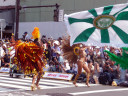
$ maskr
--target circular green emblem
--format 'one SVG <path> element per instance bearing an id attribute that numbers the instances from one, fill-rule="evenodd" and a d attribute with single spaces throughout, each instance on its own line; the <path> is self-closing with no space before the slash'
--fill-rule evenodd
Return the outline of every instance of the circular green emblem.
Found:
<path id="1" fill-rule="evenodd" d="M 99 15 L 101 16 L 97 16 L 94 20 L 94 22 L 93 22 L 95 27 L 99 29 L 106 29 L 111 26 L 114 22 L 115 21 L 115 17 L 110 15 Z"/>

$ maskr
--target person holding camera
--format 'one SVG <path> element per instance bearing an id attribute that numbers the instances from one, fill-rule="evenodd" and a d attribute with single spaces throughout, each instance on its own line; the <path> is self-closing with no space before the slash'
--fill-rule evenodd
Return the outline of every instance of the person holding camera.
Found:
<path id="1" fill-rule="evenodd" d="M 104 72 L 107 72 L 113 75 L 115 79 L 116 78 L 117 78 L 118 73 L 117 66 L 113 64 L 115 64 L 115 62 L 113 61 L 110 60 L 106 61 L 104 66 L 103 69 Z"/>
<path id="2" fill-rule="evenodd" d="M 117 70 L 117 66 L 116 65 L 114 65 L 115 63 L 114 61 L 111 61 L 111 60 L 107 60 L 104 65 L 103 67 L 103 72 L 102 75 L 104 75 L 103 78 L 105 78 L 106 80 L 102 80 L 102 81 L 105 81 L 102 83 L 111 85 L 113 81 L 113 79 L 118 78 L 118 70 Z M 101 81 L 101 80 L 100 81 Z"/>

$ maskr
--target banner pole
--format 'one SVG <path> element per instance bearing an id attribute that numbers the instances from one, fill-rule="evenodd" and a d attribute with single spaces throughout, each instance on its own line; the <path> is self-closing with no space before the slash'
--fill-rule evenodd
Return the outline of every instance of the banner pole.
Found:
<path id="1" fill-rule="evenodd" d="M 2 21 L 1 23 L 1 41 L 2 39 Z"/>

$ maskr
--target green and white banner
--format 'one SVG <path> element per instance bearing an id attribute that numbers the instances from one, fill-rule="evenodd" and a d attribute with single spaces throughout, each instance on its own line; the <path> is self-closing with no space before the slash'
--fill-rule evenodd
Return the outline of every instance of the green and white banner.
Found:
<path id="1" fill-rule="evenodd" d="M 71 45 L 79 43 L 82 43 L 87 45 L 102 46 L 108 45 L 111 46 L 115 46 L 119 47 L 126 46 L 128 47 L 128 5 L 127 3 L 125 4 L 120 4 L 107 6 L 93 9 L 87 11 L 83 11 L 67 15 L 65 15 L 65 21 L 68 31 L 68 32 L 71 37 L 70 41 Z"/>

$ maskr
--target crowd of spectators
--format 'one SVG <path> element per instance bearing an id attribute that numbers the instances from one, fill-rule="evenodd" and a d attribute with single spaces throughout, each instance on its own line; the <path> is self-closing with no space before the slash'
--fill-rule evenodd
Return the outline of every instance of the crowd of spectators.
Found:
<path id="1" fill-rule="evenodd" d="M 86 56 L 86 60 L 85 64 L 87 64 L 90 70 L 91 74 L 90 79 L 90 83 L 94 83 L 99 84 L 97 83 L 106 84 L 112 84 L 113 81 L 115 81 L 118 85 L 126 80 L 125 76 L 127 75 L 127 70 L 125 70 L 121 69 L 119 65 L 115 65 L 114 66 L 115 62 L 110 60 L 108 55 L 104 52 L 104 50 L 108 50 L 116 55 L 121 56 L 122 54 L 122 49 L 120 48 L 110 47 L 106 46 L 102 47 L 94 46 L 87 46 L 87 48 L 85 51 L 87 55 Z M 51 38 L 47 38 L 44 34 L 41 39 L 42 45 L 43 46 L 45 51 L 46 51 L 47 62 L 48 62 L 45 69 L 43 70 L 47 71 L 56 72 L 69 73 L 74 74 L 74 77 L 71 79 L 75 79 L 74 78 L 77 73 L 77 64 L 72 64 L 66 60 L 64 60 L 62 51 L 61 50 L 61 45 L 63 41 L 64 40 L 60 37 L 56 40 L 55 40 Z M 13 57 L 15 52 L 12 49 L 10 45 L 11 43 L 12 42 L 8 40 L 10 39 L 5 39 L 3 42 L 1 39 L 0 44 L 0 52 L 1 67 L 9 67 L 12 62 L 13 64 L 12 59 Z M 86 81 L 86 72 L 84 71 L 82 71 L 82 73 L 79 78 L 78 81 Z M 25 37 L 26 36 L 27 36 L 25 32 L 25 34 L 24 37 L 22 40 L 27 41 L 29 41 L 29 39 Z"/>

